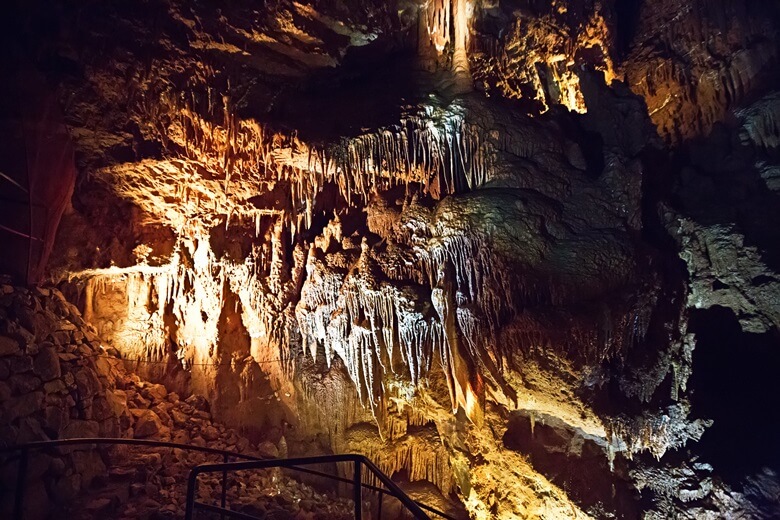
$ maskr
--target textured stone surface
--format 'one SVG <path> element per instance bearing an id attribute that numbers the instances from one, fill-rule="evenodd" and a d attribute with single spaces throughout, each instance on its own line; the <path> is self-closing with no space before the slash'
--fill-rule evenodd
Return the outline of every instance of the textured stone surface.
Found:
<path id="1" fill-rule="evenodd" d="M 438 504 L 457 497 L 473 517 L 670 517 L 689 514 L 716 515 L 766 514 L 776 472 L 753 467 L 736 474 L 703 447 L 714 427 L 694 371 L 729 371 L 702 361 L 702 333 L 687 324 L 704 313 L 735 318 L 733 355 L 751 359 L 743 343 L 776 341 L 778 314 L 777 94 L 765 93 L 776 86 L 778 7 L 772 2 L 673 0 L 640 3 L 605 1 L 266 2 L 261 10 L 239 0 L 215 13 L 204 5 L 165 0 L 148 9 L 76 9 L 62 1 L 54 11 L 30 2 L 18 10 L 32 32 L 13 51 L 43 71 L 60 97 L 84 175 L 61 229 L 52 273 L 95 331 L 55 291 L 2 288 L 7 309 L 0 333 L 19 345 L 0 343 L 0 372 L 12 399 L 44 393 L 41 412 L 9 405 L 8 437 L 36 437 L 85 424 L 138 437 L 161 435 L 203 446 L 222 440 L 221 420 L 282 456 L 295 452 L 358 451 L 367 454 Z M 116 355 L 143 377 L 168 388 L 112 374 Z M 740 412 L 734 409 L 716 419 L 733 425 Z M 57 374 L 47 348 L 56 348 L 62 376 Z M 775 395 L 768 377 L 756 395 Z M 53 412 L 58 405 L 70 411 L 68 421 Z M 104 394 L 115 383 L 123 393 Z"/>

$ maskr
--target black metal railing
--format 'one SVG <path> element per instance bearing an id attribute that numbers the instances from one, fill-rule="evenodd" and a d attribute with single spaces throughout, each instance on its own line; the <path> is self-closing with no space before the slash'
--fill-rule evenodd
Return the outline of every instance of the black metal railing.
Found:
<path id="1" fill-rule="evenodd" d="M 429 506 L 416 502 L 407 495 L 385 474 L 363 455 L 347 454 L 285 459 L 275 459 L 217 464 L 205 464 L 194 467 L 189 476 L 185 520 L 193 520 L 195 511 L 200 510 L 218 513 L 222 515 L 245 520 L 260 520 L 257 517 L 234 511 L 225 508 L 224 491 L 221 508 L 194 500 L 197 489 L 197 477 L 202 474 L 222 472 L 224 481 L 227 472 L 233 471 L 254 470 L 274 468 L 283 468 L 317 475 L 352 485 L 355 520 L 363 520 L 363 489 L 368 489 L 378 493 L 377 517 L 381 519 L 382 505 L 385 494 L 396 498 L 415 519 L 430 520 L 424 509 L 448 520 L 455 519 Z M 329 464 L 335 463 L 351 463 L 353 476 L 349 479 L 302 467 L 310 465 Z M 364 466 L 384 488 L 364 483 L 362 471 Z"/>
<path id="2" fill-rule="evenodd" d="M 222 464 L 201 464 L 191 470 L 188 481 L 186 509 L 186 520 L 192 520 L 195 510 L 218 513 L 222 518 L 229 517 L 250 520 L 258 518 L 226 508 L 228 472 L 254 469 L 283 468 L 308 474 L 351 485 L 355 507 L 355 519 L 362 520 L 363 489 L 378 493 L 378 518 L 382 518 L 382 505 L 385 494 L 396 498 L 413 517 L 419 519 L 430 519 L 424 510 L 447 520 L 457 519 L 409 497 L 386 475 L 364 456 L 352 454 L 286 459 L 263 458 L 227 450 L 155 440 L 114 438 L 77 438 L 35 442 L 0 448 L 0 455 L 13 454 L 4 463 L 13 462 L 14 454 L 18 454 L 18 463 L 12 520 L 22 520 L 27 481 L 26 476 L 31 452 L 51 448 L 80 445 L 133 445 L 154 448 L 173 448 L 188 451 L 193 451 L 222 456 Z M 195 501 L 198 475 L 221 471 L 220 507 Z M 350 479 L 312 469 L 304 466 L 330 463 L 353 463 L 353 475 Z M 362 467 L 367 469 L 384 488 L 363 482 Z M 237 459 L 241 462 L 230 462 Z"/>

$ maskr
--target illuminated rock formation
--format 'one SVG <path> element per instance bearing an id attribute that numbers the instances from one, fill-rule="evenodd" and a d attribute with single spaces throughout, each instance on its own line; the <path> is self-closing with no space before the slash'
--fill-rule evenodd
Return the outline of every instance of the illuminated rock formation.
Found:
<path id="1" fill-rule="evenodd" d="M 290 453 L 362 452 L 424 499 L 473 518 L 651 518 L 689 514 L 686 503 L 695 499 L 697 514 L 771 513 L 777 460 L 732 476 L 705 448 L 716 428 L 696 375 L 726 368 L 702 362 L 699 347 L 710 316 L 729 308 L 740 335 L 762 346 L 778 328 L 777 183 L 777 96 L 769 72 L 779 41 L 769 20 L 780 19 L 771 5 L 748 9 L 726 1 L 648 3 L 472 0 L 300 2 L 268 0 L 262 9 L 242 0 L 220 7 L 166 0 L 132 11 L 115 4 L 81 11 L 62 1 L 57 16 L 40 13 L 37 5 L 16 6 L 20 17 L 54 23 L 62 34 L 41 34 L 14 52 L 51 76 L 69 127 L 81 176 L 59 231 L 49 275 L 129 369 L 182 395 L 205 395 L 215 418 L 254 441 L 268 441 Z"/>

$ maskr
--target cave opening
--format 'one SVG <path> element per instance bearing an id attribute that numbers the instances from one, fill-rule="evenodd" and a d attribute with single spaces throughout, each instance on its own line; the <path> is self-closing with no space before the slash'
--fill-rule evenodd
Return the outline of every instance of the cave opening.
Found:
<path id="1" fill-rule="evenodd" d="M 615 4 L 615 11 L 617 20 L 616 25 L 617 30 L 616 41 L 617 52 L 623 56 L 627 55 L 630 50 L 630 46 L 633 39 L 639 23 L 641 10 L 644 0 L 617 0 Z"/>
<path id="2" fill-rule="evenodd" d="M 704 460 L 712 464 L 718 474 L 729 481 L 737 483 L 767 467 L 780 472 L 780 393 L 777 389 L 777 368 L 780 364 L 780 351 L 777 347 L 779 333 L 775 330 L 760 334 L 743 332 L 735 313 L 729 308 L 716 306 L 709 309 L 692 311 L 689 329 L 696 334 L 697 345 L 693 355 L 693 372 L 690 382 L 694 414 L 714 421 L 711 427 L 707 429 L 695 449 L 702 454 Z"/>

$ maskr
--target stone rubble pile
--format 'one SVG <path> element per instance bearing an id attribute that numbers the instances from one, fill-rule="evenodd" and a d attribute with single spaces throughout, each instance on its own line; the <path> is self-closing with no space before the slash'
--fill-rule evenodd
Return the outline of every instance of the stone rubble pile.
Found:
<path id="1" fill-rule="evenodd" d="M 91 326 L 84 322 L 77 308 L 68 302 L 57 289 L 15 287 L 0 280 L 0 447 L 53 439 L 112 437 L 157 440 L 230 451 L 263 458 L 276 457 L 279 449 L 268 441 L 256 446 L 232 429 L 212 421 L 208 400 L 195 394 L 183 400 L 162 385 L 149 383 L 126 371 L 116 351 L 104 348 Z M 222 462 L 222 456 L 175 448 L 154 448 L 143 446 L 104 446 L 84 445 L 30 451 L 25 488 L 24 519 L 71 518 L 167 519 L 183 517 L 188 473 L 197 464 Z M 228 480 L 227 507 L 258 515 L 276 518 L 314 519 L 349 518 L 352 510 L 348 501 L 316 491 L 279 470 L 231 473 Z M 0 453 L 0 517 L 11 517 L 19 460 L 16 453 Z M 218 506 L 221 493 L 221 474 L 203 475 L 199 481 L 198 500 Z"/>

